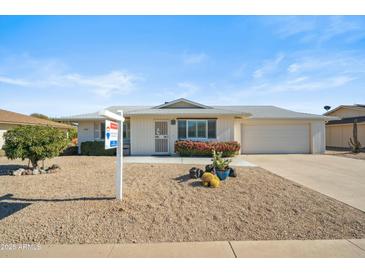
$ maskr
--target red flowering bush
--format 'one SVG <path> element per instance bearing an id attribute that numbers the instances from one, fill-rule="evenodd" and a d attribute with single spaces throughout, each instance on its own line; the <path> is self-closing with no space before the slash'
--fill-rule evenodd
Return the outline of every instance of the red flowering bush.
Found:
<path id="1" fill-rule="evenodd" d="M 240 151 L 240 144 L 234 141 L 226 142 L 206 142 L 198 141 L 184 140 L 180 140 L 175 142 L 175 151 L 181 156 L 212 156 L 212 151 L 221 152 L 223 153 L 222 157 L 232 157 Z"/>

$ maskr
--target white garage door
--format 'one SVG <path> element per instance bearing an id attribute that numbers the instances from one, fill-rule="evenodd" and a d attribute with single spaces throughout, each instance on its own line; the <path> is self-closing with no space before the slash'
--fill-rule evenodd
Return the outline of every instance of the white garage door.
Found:
<path id="1" fill-rule="evenodd" d="M 309 140 L 309 125 L 274 125 L 242 125 L 242 153 L 310 153 Z"/>

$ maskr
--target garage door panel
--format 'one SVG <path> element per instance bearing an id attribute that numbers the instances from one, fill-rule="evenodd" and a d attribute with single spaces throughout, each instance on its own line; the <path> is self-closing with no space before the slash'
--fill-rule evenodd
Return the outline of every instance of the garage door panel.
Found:
<path id="1" fill-rule="evenodd" d="M 309 144 L 309 125 L 281 125 L 244 125 L 242 135 L 243 153 L 310 153 Z"/>

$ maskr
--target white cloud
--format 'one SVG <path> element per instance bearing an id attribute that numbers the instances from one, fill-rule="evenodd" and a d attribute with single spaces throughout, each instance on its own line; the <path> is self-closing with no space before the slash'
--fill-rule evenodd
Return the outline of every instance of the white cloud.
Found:
<path id="1" fill-rule="evenodd" d="M 135 85 L 141 78 L 129 73 L 120 71 L 112 71 L 112 72 L 105 74 L 90 76 L 84 76 L 77 74 L 70 74 L 63 76 L 67 83 L 82 87 L 86 87 L 91 89 L 96 93 L 103 96 L 109 96 L 112 94 L 117 94 L 124 95 L 129 93 L 135 89 Z"/>
<path id="2" fill-rule="evenodd" d="M 274 31 L 280 38 L 285 39 L 293 36 L 297 36 L 299 41 L 305 43 L 322 43 L 341 36 L 346 36 L 342 41 L 349 43 L 355 42 L 365 37 L 365 21 L 360 17 L 332 16 L 325 16 L 321 17 L 313 16 L 289 16 L 287 17 L 280 17 L 271 20 Z"/>
<path id="3" fill-rule="evenodd" d="M 8 72 L 3 68 L 0 75 L 0 84 L 11 85 L 22 87 L 32 87 L 41 89 L 53 87 L 60 87 L 80 89 L 87 91 L 92 92 L 101 96 L 107 97 L 113 94 L 119 94 L 123 95 L 128 94 L 136 89 L 137 83 L 143 79 L 135 74 L 120 70 L 117 70 L 102 74 L 88 75 L 84 75 L 77 73 L 70 73 L 66 72 L 66 66 L 53 61 L 37 60 L 26 57 L 23 62 L 18 62 L 22 65 L 18 67 L 16 64 L 10 64 L 10 68 Z"/>
<path id="4" fill-rule="evenodd" d="M 263 65 L 258 69 L 255 70 L 253 74 L 253 77 L 257 79 L 260 78 L 261 78 L 267 74 L 274 72 L 285 57 L 283 54 L 278 54 L 273 60 L 269 60 L 265 61 Z"/>
<path id="5" fill-rule="evenodd" d="M 0 76 L 0 83 L 11 85 L 23 86 L 24 87 L 31 85 L 31 82 L 29 82 L 23 79 L 13 78 L 10 77 Z"/>
<path id="6" fill-rule="evenodd" d="M 284 38 L 285 38 L 301 33 L 305 33 L 314 30 L 316 26 L 315 17 L 288 16 L 284 16 L 282 17 L 277 17 L 273 19 L 275 30 L 279 37 Z"/>
<path id="7" fill-rule="evenodd" d="M 337 75 L 337 76 L 322 78 L 298 77 L 300 78 L 287 79 L 279 81 L 273 82 L 268 82 L 258 85 L 251 85 L 241 90 L 237 91 L 236 95 L 265 95 L 277 93 L 292 92 L 309 92 L 322 90 L 326 90 L 343 86 L 352 81 L 356 79 L 350 76 L 342 75 Z"/>
<path id="8" fill-rule="evenodd" d="M 296 63 L 291 64 L 288 68 L 288 72 L 292 73 L 296 72 L 300 69 L 300 65 Z"/>
<path id="9" fill-rule="evenodd" d="M 198 64 L 204 62 L 208 57 L 209 56 L 204 53 L 202 52 L 203 53 L 198 53 L 190 54 L 184 53 L 183 58 L 183 62 L 186 64 Z"/>

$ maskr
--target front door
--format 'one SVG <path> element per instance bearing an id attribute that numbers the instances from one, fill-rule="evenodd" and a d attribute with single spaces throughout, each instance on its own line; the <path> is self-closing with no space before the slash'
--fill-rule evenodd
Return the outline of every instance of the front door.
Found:
<path id="1" fill-rule="evenodd" d="M 168 139 L 168 121 L 155 121 L 155 153 L 158 154 L 168 154 L 169 150 Z"/>

